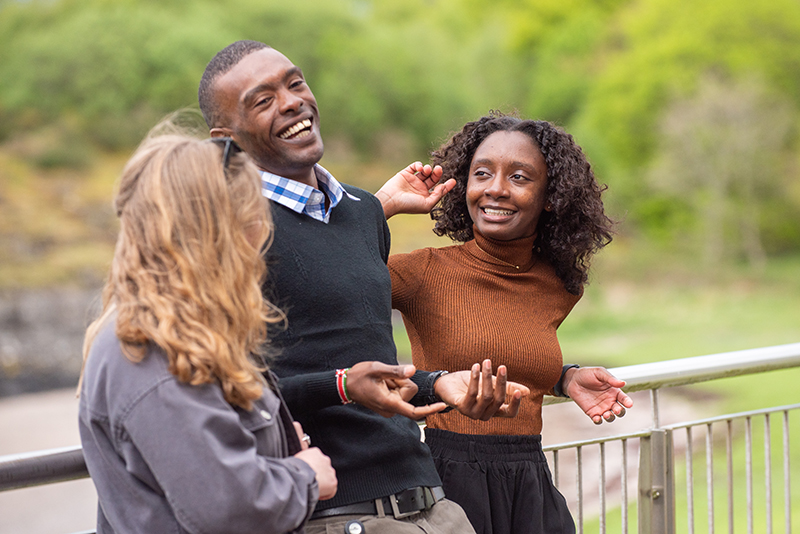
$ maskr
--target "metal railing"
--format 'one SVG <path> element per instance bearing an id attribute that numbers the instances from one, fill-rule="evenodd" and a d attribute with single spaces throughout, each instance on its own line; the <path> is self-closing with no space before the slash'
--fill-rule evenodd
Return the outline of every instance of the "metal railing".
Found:
<path id="1" fill-rule="evenodd" d="M 660 422 L 659 389 L 667 387 L 685 385 L 722 378 L 796 367 L 800 367 L 800 343 L 787 345 L 608 369 L 616 376 L 626 381 L 626 392 L 650 390 L 652 428 L 635 433 L 560 444 L 544 447 L 551 463 L 556 484 L 563 492 L 563 472 L 569 467 L 575 475 L 574 499 L 570 503 L 579 533 L 583 533 L 586 522 L 584 510 L 591 497 L 584 489 L 587 452 L 596 449 L 599 486 L 595 504 L 599 533 L 607 532 L 606 513 L 610 482 L 607 478 L 607 450 L 612 444 L 620 448 L 620 467 L 614 479 L 619 482 L 616 499 L 619 509 L 620 533 L 629 534 L 629 508 L 631 504 L 629 454 L 632 442 L 638 450 L 638 468 L 636 502 L 638 533 L 657 534 L 694 533 L 696 519 L 695 506 L 694 443 L 693 428 L 705 428 L 706 497 L 705 506 L 709 532 L 716 532 L 715 516 L 717 488 L 715 484 L 713 426 L 724 424 L 726 481 L 727 531 L 734 532 L 734 511 L 746 513 L 747 533 L 755 533 L 754 510 L 754 452 L 752 422 L 754 418 L 764 418 L 764 487 L 765 529 L 757 532 L 773 533 L 772 454 L 770 417 L 774 414 L 781 414 L 784 512 L 785 533 L 791 533 L 790 413 L 800 413 L 800 404 L 770 408 L 694 421 L 662 426 Z M 745 484 L 746 504 L 740 511 L 734 504 L 734 425 L 738 422 L 744 422 L 746 480 Z M 677 500 L 686 501 L 682 504 L 686 517 L 685 526 L 676 524 Z M 685 472 L 676 472 L 676 458 L 683 449 Z M 686 495 L 676 492 L 676 480 L 685 477 Z M 552 398 L 545 400 L 545 404 L 554 404 L 565 400 Z M 574 460 L 565 463 L 563 456 L 574 456 Z"/>
<path id="2" fill-rule="evenodd" d="M 791 489 L 789 451 L 789 413 L 800 410 L 799 404 L 664 426 L 660 424 L 659 392 L 661 388 L 691 384 L 715 379 L 763 372 L 800 366 L 800 343 L 608 369 L 626 382 L 626 392 L 650 390 L 652 427 L 639 432 L 544 447 L 552 464 L 554 480 L 559 487 L 567 463 L 563 458 L 574 451 L 575 460 L 569 465 L 574 469 L 576 499 L 572 506 L 579 534 L 584 532 L 587 497 L 584 491 L 585 451 L 596 446 L 598 450 L 598 498 L 595 505 L 601 534 L 607 531 L 606 517 L 608 489 L 612 482 L 606 475 L 609 446 L 619 446 L 619 490 L 620 529 L 623 534 L 628 534 L 630 526 L 630 495 L 636 495 L 638 532 L 652 534 L 674 534 L 676 530 L 676 497 L 675 442 L 680 430 L 684 431 L 686 494 L 687 532 L 694 532 L 694 428 L 705 426 L 706 477 L 706 504 L 709 532 L 715 532 L 715 494 L 713 425 L 725 424 L 727 507 L 728 531 L 733 532 L 734 499 L 733 494 L 733 426 L 736 421 L 745 421 L 747 518 L 748 532 L 753 533 L 753 459 L 752 418 L 764 416 L 765 420 L 765 462 L 767 521 L 767 532 L 772 533 L 772 455 L 770 417 L 776 413 L 782 414 L 785 525 L 787 534 L 791 532 Z M 0 457 L 0 491 L 89 477 L 80 446 Z M 632 472 L 629 465 L 631 448 L 638 449 L 638 468 Z M 563 399 L 546 398 L 545 404 L 567 402 Z M 633 475 L 636 479 L 638 491 L 630 492 Z"/>

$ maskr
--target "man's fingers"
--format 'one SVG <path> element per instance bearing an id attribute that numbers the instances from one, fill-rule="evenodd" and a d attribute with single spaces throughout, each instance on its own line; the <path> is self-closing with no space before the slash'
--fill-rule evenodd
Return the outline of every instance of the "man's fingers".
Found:
<path id="1" fill-rule="evenodd" d="M 377 371 L 390 377 L 397 377 L 403 379 L 410 378 L 417 371 L 413 365 L 389 365 L 378 362 L 374 362 L 382 366 Z"/>
<path id="2" fill-rule="evenodd" d="M 390 379 L 395 378 L 403 379 L 410 378 L 417 371 L 413 365 L 391 365 L 380 362 L 372 361 L 374 362 L 361 362 L 369 364 L 368 374 L 372 375 L 373 377 L 386 378 Z M 363 364 L 355 364 L 351 370 L 356 368 Z M 350 375 L 348 372 L 348 379 Z"/>
<path id="3" fill-rule="evenodd" d="M 383 407 L 380 411 L 376 410 L 376 412 L 385 417 L 392 417 L 393 415 L 398 414 L 414 420 L 419 420 L 445 409 L 448 406 L 442 402 L 420 407 L 414 406 L 398 397 L 390 397 L 383 403 Z"/>
<path id="4" fill-rule="evenodd" d="M 440 412 L 447 408 L 447 404 L 443 402 L 438 402 L 433 404 L 418 407 L 414 407 L 413 413 L 410 417 L 411 419 L 418 420 L 424 419 L 430 415 Z"/>

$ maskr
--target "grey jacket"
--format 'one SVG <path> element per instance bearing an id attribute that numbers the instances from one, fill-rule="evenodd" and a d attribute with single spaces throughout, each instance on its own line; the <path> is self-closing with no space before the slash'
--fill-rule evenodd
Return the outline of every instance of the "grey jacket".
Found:
<path id="1" fill-rule="evenodd" d="M 126 359 L 114 332 L 114 320 L 110 320 L 95 339 L 86 366 L 80 401 L 79 426 L 85 459 L 98 493 L 98 534 L 117 533 L 280 533 L 300 531 L 316 505 L 318 490 L 313 469 L 303 461 L 289 456 L 287 433 L 293 431 L 288 413 L 280 398 L 267 388 L 250 412 L 232 406 L 224 400 L 220 386 L 215 384 L 194 386 L 179 382 L 168 370 L 166 355 L 153 345 L 139 364 Z"/>

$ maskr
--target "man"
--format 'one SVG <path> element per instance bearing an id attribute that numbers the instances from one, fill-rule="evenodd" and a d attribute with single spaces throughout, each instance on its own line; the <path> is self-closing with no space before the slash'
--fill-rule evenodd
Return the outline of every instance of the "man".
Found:
<path id="1" fill-rule="evenodd" d="M 220 51 L 207 66 L 199 90 L 199 100 L 212 137 L 232 137 L 263 171 L 263 193 L 270 199 L 275 226 L 274 240 L 267 257 L 269 273 L 264 294 L 287 313 L 286 328 L 272 336 L 279 353 L 271 367 L 281 379 L 281 390 L 294 415 L 319 448 L 331 457 L 340 485 L 334 498 L 319 503 L 307 530 L 313 532 L 342 532 L 348 521 L 361 520 L 370 532 L 420 532 L 415 523 L 424 523 L 428 532 L 473 532 L 462 510 L 444 498 L 428 448 L 420 442 L 418 426 L 412 421 L 451 406 L 473 419 L 515 415 L 527 388 L 506 381 L 505 368 L 500 366 L 495 380 L 489 360 L 458 373 L 416 372 L 412 366 L 398 366 L 391 328 L 391 288 L 386 262 L 389 252 L 389 234 L 385 217 L 400 212 L 427 212 L 453 184 L 434 186 L 440 171 L 416 163 L 392 179 L 380 192 L 385 207 L 368 192 L 341 184 L 317 164 L 324 152 L 317 105 L 300 69 L 278 51 L 254 41 L 239 41 Z"/>
<path id="2" fill-rule="evenodd" d="M 398 366 L 391 328 L 391 288 L 386 262 L 389 252 L 389 232 L 380 202 L 368 192 L 340 184 L 317 164 L 323 151 L 317 103 L 300 70 L 278 51 L 251 41 L 238 41 L 220 52 L 206 67 L 198 97 L 212 136 L 231 136 L 264 171 L 263 192 L 271 201 L 276 233 L 268 257 L 269 275 L 264 293 L 287 313 L 286 329 L 274 335 L 272 344 L 280 350 L 271 368 L 281 378 L 281 390 L 294 415 L 319 448 L 331 457 L 340 485 L 335 497 L 319 503 L 307 530 L 325 532 L 325 523 L 342 523 L 332 530 L 340 533 L 348 520 L 361 519 L 369 530 L 381 532 L 420 532 L 415 522 L 425 523 L 438 532 L 473 532 L 461 508 L 442 498 L 439 478 L 414 420 L 446 408 L 440 399 L 471 417 L 486 419 L 496 414 L 514 415 L 527 388 L 510 385 L 510 404 L 506 404 L 506 370 L 501 366 L 493 389 L 490 362 L 456 374 L 415 372 L 412 366 Z M 431 208 L 446 189 L 442 186 L 425 200 Z M 419 193 L 409 190 L 412 205 Z"/>

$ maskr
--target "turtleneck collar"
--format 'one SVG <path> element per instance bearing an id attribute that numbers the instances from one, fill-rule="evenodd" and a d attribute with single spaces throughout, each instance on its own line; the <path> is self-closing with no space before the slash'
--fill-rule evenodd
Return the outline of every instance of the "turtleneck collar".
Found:
<path id="1" fill-rule="evenodd" d="M 533 249 L 533 245 L 536 239 L 536 235 L 519 239 L 506 241 L 497 240 L 484 237 L 473 224 L 474 239 L 465 244 L 470 254 L 482 261 L 508 270 L 521 272 L 526 271 L 532 266 L 535 261 Z"/>

